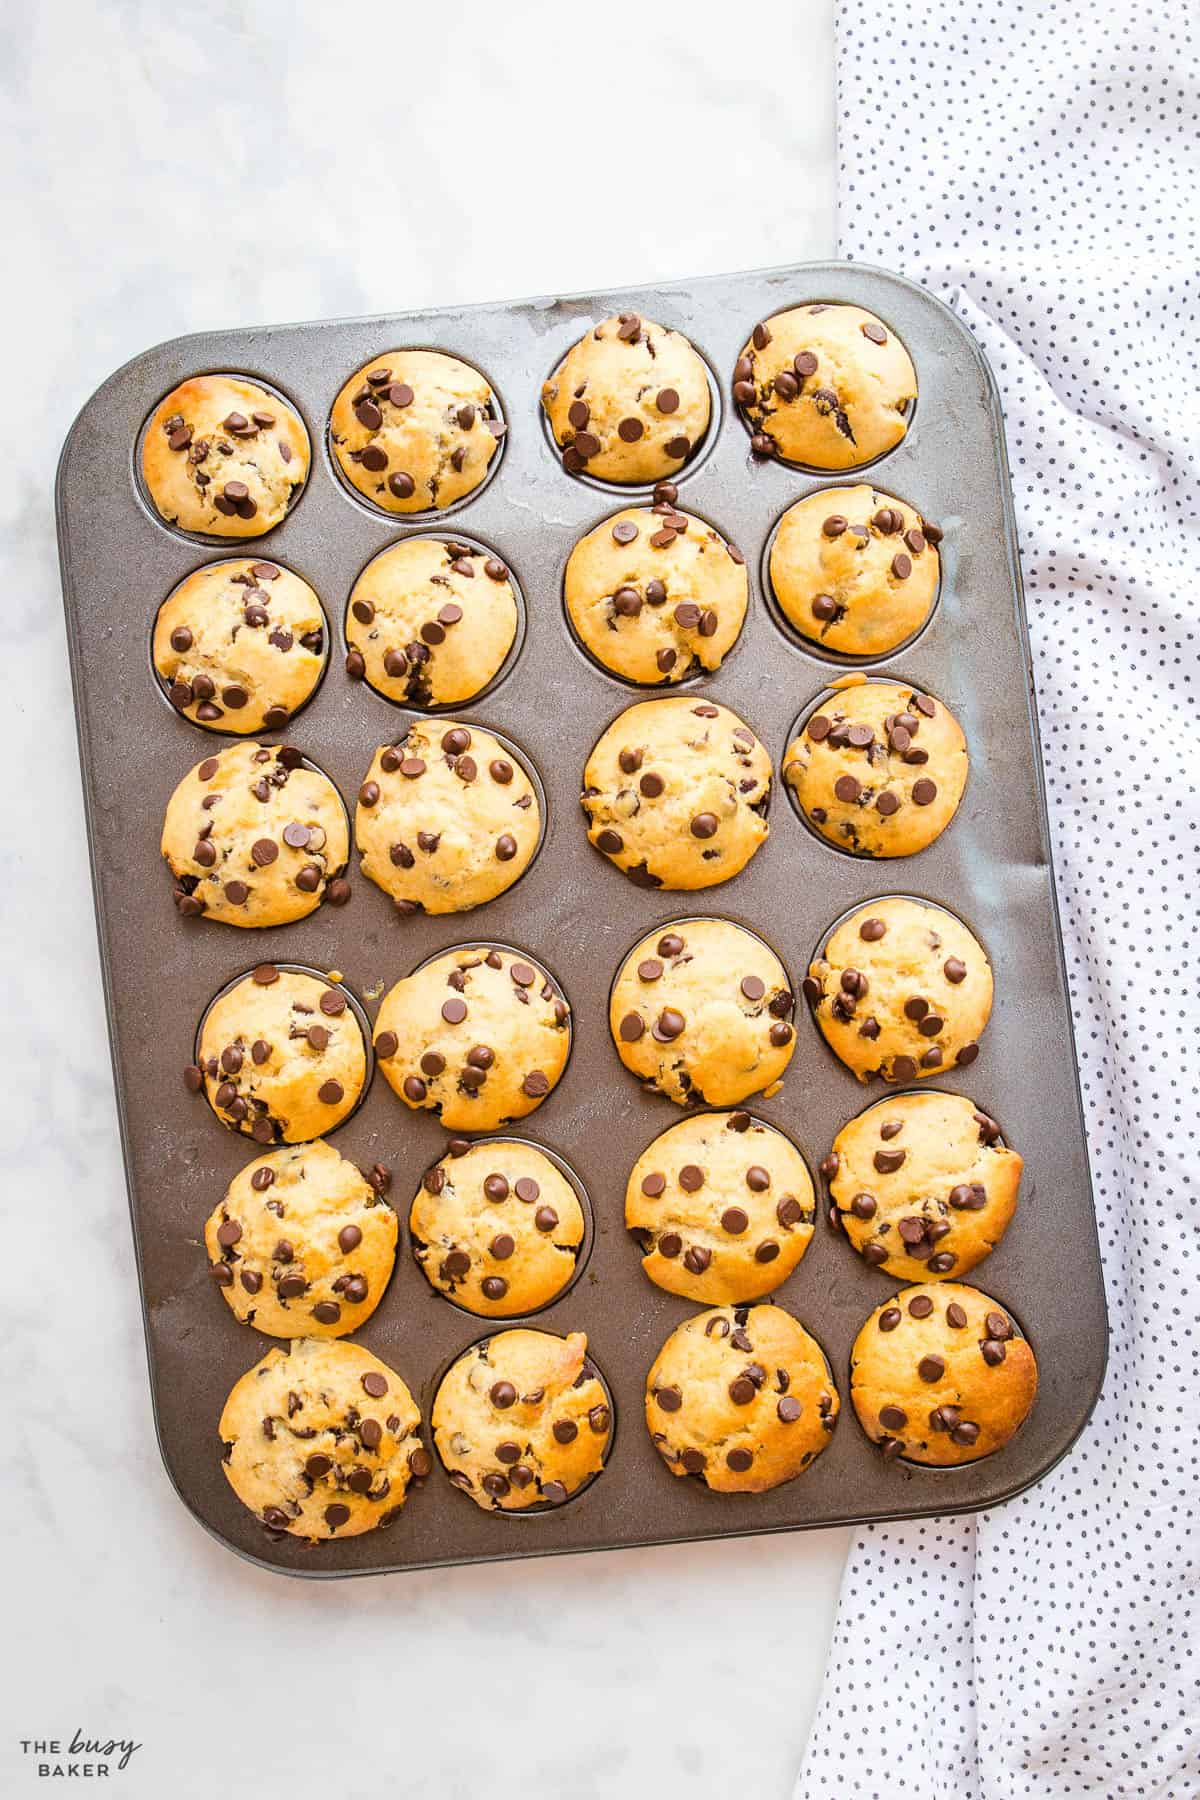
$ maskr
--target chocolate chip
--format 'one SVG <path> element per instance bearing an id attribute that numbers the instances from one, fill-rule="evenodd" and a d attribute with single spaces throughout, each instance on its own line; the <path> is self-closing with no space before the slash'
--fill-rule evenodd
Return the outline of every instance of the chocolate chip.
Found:
<path id="1" fill-rule="evenodd" d="M 885 345 L 888 340 L 888 335 L 885 329 L 878 323 L 874 321 L 866 321 L 859 326 L 863 335 L 877 345 Z"/>
<path id="2" fill-rule="evenodd" d="M 920 1319 L 928 1317 L 933 1312 L 933 1300 L 926 1295 L 917 1295 L 909 1303 L 908 1311 L 913 1318 Z"/>
<path id="3" fill-rule="evenodd" d="M 915 783 L 912 789 L 912 799 L 918 806 L 927 806 L 936 798 L 937 792 L 936 784 L 928 778 L 922 778 Z"/>
<path id="4" fill-rule="evenodd" d="M 940 1355 L 930 1354 L 922 1358 L 918 1365 L 918 1373 L 921 1379 L 927 1383 L 933 1383 L 939 1381 L 945 1373 L 945 1361 Z"/>

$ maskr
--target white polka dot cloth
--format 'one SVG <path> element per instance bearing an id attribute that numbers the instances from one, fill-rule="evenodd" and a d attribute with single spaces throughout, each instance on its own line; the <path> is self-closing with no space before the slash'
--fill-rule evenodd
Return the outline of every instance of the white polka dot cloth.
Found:
<path id="1" fill-rule="evenodd" d="M 1059 1468 L 1020 1499 L 980 1516 L 863 1529 L 851 1551 L 822 1699 L 797 1789 L 798 1800 L 1045 1800 L 1081 1796 L 1190 1800 L 1200 1794 L 1200 1259 L 1197 957 L 1200 631 L 1200 97 L 1196 10 L 1188 0 L 940 0 L 882 11 L 868 0 L 841 0 L 837 35 L 842 253 L 916 277 L 956 308 L 988 353 L 1004 399 L 1047 775 L 1050 813 L 1112 1331 L 1104 1396 L 1082 1440 Z M 1043 1205 L 1053 1203 L 1053 1170 L 1038 1170 Z M 1063 1243 L 1061 1281 L 1070 1283 L 1070 1244 Z"/>

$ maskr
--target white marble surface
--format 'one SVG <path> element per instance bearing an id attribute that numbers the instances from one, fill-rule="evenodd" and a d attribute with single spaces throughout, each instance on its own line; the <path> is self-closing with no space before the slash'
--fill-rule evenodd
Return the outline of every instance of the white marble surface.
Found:
<path id="1" fill-rule="evenodd" d="M 100 991 L 57 578 L 51 499 L 56 452 L 77 407 L 110 370 L 150 342 L 203 327 L 618 284 L 829 255 L 834 242 L 831 0 L 767 0 L 748 15 L 720 0 L 667 9 L 452 0 L 428 7 L 328 5 L 321 0 L 217 0 L 203 8 L 61 0 L 9 14 L 3 32 L 7 476 L 0 490 L 4 576 L 0 891 L 6 946 L 9 1052 L 2 1092 L 10 1259 L 6 1284 L 8 1449 L 2 1500 L 11 1660 L 0 1693 L 0 1791 L 44 1792 L 20 1739 L 133 1735 L 143 1746 L 110 1786 L 129 1796 L 376 1794 L 398 1786 L 452 1800 L 515 1787 L 544 1797 L 709 1795 L 731 1786 L 760 1800 L 787 1794 L 815 1699 L 847 1534 L 815 1534 L 326 1585 L 291 1582 L 248 1568 L 208 1539 L 172 1494 L 155 1449 Z M 129 869 L 130 905 L 156 886 L 156 870 Z"/>

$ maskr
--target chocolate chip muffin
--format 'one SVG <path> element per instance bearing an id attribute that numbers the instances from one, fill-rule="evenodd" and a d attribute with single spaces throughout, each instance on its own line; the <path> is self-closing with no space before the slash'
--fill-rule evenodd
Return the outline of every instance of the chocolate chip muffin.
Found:
<path id="1" fill-rule="evenodd" d="M 766 812 L 771 782 L 771 760 L 751 729 L 728 708 L 680 696 L 638 703 L 621 714 L 598 740 L 586 765 L 581 803 L 588 825 L 589 840 L 639 887 L 698 890 L 732 878 L 746 865 L 768 835 Z"/>
<path id="2" fill-rule="evenodd" d="M 483 481 L 505 430 L 489 382 L 477 369 L 441 351 L 391 350 L 367 363 L 343 386 L 333 405 L 330 423 L 330 443 L 335 460 L 348 483 L 367 500 L 389 513 L 402 514 L 445 508 L 473 492 Z"/>
<path id="3" fill-rule="evenodd" d="M 389 547 L 369 562 L 352 589 L 346 613 L 347 673 L 354 679 L 366 679 L 375 690 L 398 705 L 425 708 L 459 704 L 483 691 L 502 667 L 514 641 L 518 620 L 516 600 L 506 565 L 497 558 L 461 542 L 415 536 Z"/>
<path id="4" fill-rule="evenodd" d="M 610 1001 L 610 1029 L 622 1063 L 646 1084 L 680 1104 L 736 1105 L 754 1092 L 775 1092 L 794 1051 L 793 998 L 784 968 L 772 951 L 754 934 L 724 919 L 683 920 L 647 935 L 626 957 L 615 979 Z"/>
<path id="5" fill-rule="evenodd" d="M 574 344 L 542 389 L 542 402 L 566 470 L 621 484 L 645 484 L 674 474 L 689 460 L 709 428 L 711 404 L 705 365 L 685 335 L 629 312 L 606 318 Z"/>
<path id="6" fill-rule="evenodd" d="M 942 1092 L 901 1094 L 875 1104 L 843 1127 L 822 1167 L 833 1204 L 832 1217 L 865 1261 L 899 1280 L 916 1281 L 962 1275 L 979 1263 L 1003 1237 L 1016 1211 L 1023 1160 L 1002 1142 L 999 1125 L 969 1098 Z"/>
<path id="7" fill-rule="evenodd" d="M 264 1145 L 307 1142 L 334 1128 L 355 1109 L 366 1081 L 366 1049 L 358 1018 L 340 987 L 311 974 L 263 963 L 237 981 L 212 1003 L 202 1021 L 197 1063 L 184 1070 L 188 1089 L 203 1093 L 222 1124 Z"/>
<path id="8" fill-rule="evenodd" d="M 145 486 L 161 518 L 185 531 L 235 539 L 260 536 L 281 522 L 307 479 L 310 459 L 309 437 L 298 414 L 284 399 L 239 375 L 199 375 L 182 382 L 160 402 L 145 430 L 140 463 Z"/>
<path id="9" fill-rule="evenodd" d="M 603 521 L 577 543 L 568 560 L 564 584 L 565 607 L 579 641 L 601 666 L 625 680 L 644 685 L 675 683 L 698 673 L 716 671 L 738 638 L 747 609 L 748 583 L 743 555 L 712 526 L 675 506 L 675 487 L 669 484 L 672 498 L 657 499 L 653 507 L 628 508 Z"/>
<path id="10" fill-rule="evenodd" d="M 864 485 L 821 489 L 796 502 L 781 517 L 770 549 L 769 568 L 772 591 L 786 619 L 804 636 L 839 654 L 876 658 L 890 652 L 920 629 L 932 609 L 939 585 L 941 531 L 896 497 Z"/>
<path id="11" fill-rule="evenodd" d="M 271 1350 L 235 1384 L 227 1400 L 217 1429 L 224 1445 L 222 1467 L 237 1497 L 276 1535 L 289 1534 L 312 1541 L 359 1535 L 391 1521 L 403 1506 L 410 1483 L 431 1473 L 432 1459 L 420 1440 L 420 1412 L 402 1377 L 360 1345 L 307 1338 Z"/>
<path id="12" fill-rule="evenodd" d="M 397 1235 L 397 1217 L 382 1197 L 391 1177 L 378 1167 L 369 1181 L 331 1145 L 318 1141 L 268 1152 L 241 1170 L 204 1226 L 210 1274 L 238 1319 L 256 1330 L 281 1339 L 307 1337 L 335 1338 L 358 1329 L 374 1312 L 393 1272 Z"/>
<path id="13" fill-rule="evenodd" d="M 337 905 L 349 898 L 349 885 L 342 876 L 349 850 L 346 814 L 337 790 L 323 772 L 304 765 L 299 751 L 290 746 L 264 747 L 253 742 L 233 744 L 195 766 L 175 789 L 167 806 L 160 851 L 176 879 L 174 901 L 180 913 L 249 928 L 277 926 L 312 914 L 326 896 Z"/>
<path id="14" fill-rule="evenodd" d="M 668 1129 L 649 1146 L 633 1167 L 626 1190 L 625 1223 L 643 1250 L 643 1270 L 658 1287 L 705 1305 L 753 1301 L 777 1289 L 798 1266 L 811 1240 L 815 1215 L 814 1189 L 802 1156 L 782 1133 L 742 1111 L 699 1114 Z"/>
<path id="15" fill-rule="evenodd" d="M 283 566 L 262 560 L 230 559 L 195 570 L 165 600 L 156 618 L 152 650 L 155 670 L 174 708 L 197 724 L 224 733 L 243 735 L 282 728 L 313 694 L 324 669 L 328 629 L 321 606 L 310 584 Z"/>
<path id="16" fill-rule="evenodd" d="M 645 1417 L 653 1443 L 673 1475 L 695 1477 L 715 1492 L 761 1493 L 798 1476 L 827 1445 L 840 1409 L 837 1391 L 821 1346 L 793 1316 L 777 1306 L 720 1307 L 686 1319 L 665 1342 L 650 1371 L 645 1394 Z"/>
<path id="17" fill-rule="evenodd" d="M 905 436 L 918 385 L 911 359 L 898 337 L 871 313 L 851 304 L 807 304 L 781 312 L 755 327 L 734 369 L 733 395 L 753 429 L 752 448 L 760 456 L 775 456 L 818 470 L 850 469 L 871 462 L 897 445 Z"/>
<path id="18" fill-rule="evenodd" d="M 604 1385 L 586 1355 L 587 1339 L 581 1332 L 562 1337 L 534 1330 L 509 1330 L 468 1348 L 451 1367 L 439 1387 L 432 1411 L 434 1442 L 451 1481 L 485 1510 L 516 1511 L 563 1504 L 602 1469 L 611 1436 L 611 1408 Z"/>
<path id="19" fill-rule="evenodd" d="M 862 1083 L 876 1076 L 890 1082 L 906 1083 L 976 1061 L 979 1038 L 990 1015 L 993 991 L 992 972 L 983 948 L 960 920 L 943 909 L 897 895 L 868 902 L 835 928 L 822 955 L 813 960 L 803 990 L 829 1046 Z"/>
<path id="20" fill-rule="evenodd" d="M 461 946 L 431 960 L 391 988 L 380 1007 L 374 1037 L 376 1055 L 387 1082 L 410 1108 L 433 1110 L 449 1130 L 489 1132 L 531 1113 L 555 1087 L 566 1065 L 571 1042 L 570 1009 L 560 989 L 540 966 L 516 953 L 488 946 Z"/>
<path id="21" fill-rule="evenodd" d="M 1002 1448 L 1021 1426 L 1034 1404 L 1038 1381 L 1035 1355 L 1009 1314 L 987 1295 L 968 1285 L 947 1282 L 906 1288 L 876 1309 L 856 1337 L 851 1360 L 851 1398 L 864 1431 L 886 1456 L 934 1466 L 951 1466 L 975 1461 Z"/>
<path id="22" fill-rule="evenodd" d="M 962 798 L 968 771 L 968 753 L 961 727 L 946 706 L 906 684 L 873 680 L 839 690 L 821 703 L 786 751 L 782 772 L 803 817 L 829 842 L 854 854 L 878 858 L 908 856 L 928 847 L 950 823 Z"/>
<path id="23" fill-rule="evenodd" d="M 378 749 L 359 792 L 354 831 L 364 873 L 391 896 L 401 916 L 465 911 L 489 901 L 510 888 L 530 864 L 540 842 L 541 818 L 537 793 L 523 766 L 489 732 L 452 723 L 417 721 L 395 743 Z"/>
<path id="24" fill-rule="evenodd" d="M 536 1311 L 559 1295 L 573 1280 L 584 1235 L 583 1211 L 575 1189 L 549 1157 L 535 1146 L 515 1140 L 492 1139 L 473 1146 L 453 1139 L 444 1156 L 426 1172 L 410 1211 L 410 1227 L 414 1256 L 433 1287 L 480 1316 L 505 1318 Z"/>

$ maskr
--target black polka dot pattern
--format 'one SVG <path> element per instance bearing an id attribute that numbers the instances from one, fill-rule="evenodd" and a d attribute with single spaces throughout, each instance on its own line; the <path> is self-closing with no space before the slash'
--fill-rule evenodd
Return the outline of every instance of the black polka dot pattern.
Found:
<path id="1" fill-rule="evenodd" d="M 1075 1450 L 1037 1488 L 983 1515 L 863 1529 L 852 1548 L 821 1702 L 796 1799 L 1055 1800 L 1085 1796 L 1180 1800 L 1200 1793 L 1196 1523 L 1200 1491 L 1200 1292 L 1195 1188 L 1198 1064 L 1196 913 L 1200 564 L 1200 342 L 1196 13 L 1186 0 L 914 4 L 893 16 L 862 0 L 841 0 L 837 30 L 842 254 L 902 271 L 945 298 L 979 338 L 1001 386 L 1017 505 L 1054 849 L 1111 1321 L 1110 1365 L 1100 1405 Z"/>

